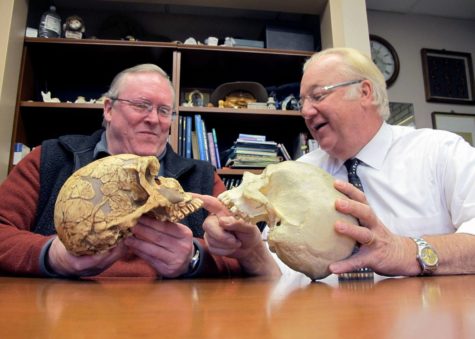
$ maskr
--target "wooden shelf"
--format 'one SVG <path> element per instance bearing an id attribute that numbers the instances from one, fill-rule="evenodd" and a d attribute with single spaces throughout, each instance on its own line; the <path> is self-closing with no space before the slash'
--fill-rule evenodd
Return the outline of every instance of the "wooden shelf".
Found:
<path id="1" fill-rule="evenodd" d="M 261 83 L 266 89 L 299 82 L 303 63 L 313 53 L 304 51 L 279 50 L 259 48 L 193 45 L 185 45 L 176 42 L 134 41 L 99 39 L 25 38 L 18 94 L 18 102 L 15 113 L 11 155 L 15 143 L 20 142 L 30 147 L 38 146 L 43 140 L 66 134 L 90 134 L 101 126 L 103 105 L 94 103 L 73 103 L 79 95 L 87 100 L 100 98 L 107 90 L 113 77 L 123 69 L 142 63 L 153 63 L 159 65 L 169 74 L 177 92 L 177 102 L 182 102 L 183 91 L 188 88 L 206 88 L 212 91 L 222 83 L 236 81 L 252 81 Z M 200 114 L 209 129 L 214 128 L 217 133 L 220 151 L 224 151 L 233 145 L 239 133 L 262 134 L 279 143 L 284 143 L 290 152 L 299 132 L 307 130 L 299 112 L 268 109 L 238 109 L 211 107 L 195 107 L 177 106 L 177 116 Z M 238 176 L 245 172 L 260 173 L 263 169 L 219 169 L 218 174 L 226 176 Z M 178 151 L 178 123 L 174 122 L 171 129 L 170 144 Z M 61 99 L 59 103 L 42 101 L 41 91 L 51 91 L 52 97 Z"/>
<path id="2" fill-rule="evenodd" d="M 191 107 L 179 106 L 178 111 L 183 112 L 199 113 L 212 114 L 240 114 L 247 115 L 245 114 L 258 115 L 262 115 L 285 116 L 301 116 L 299 111 L 295 111 L 285 110 L 263 109 L 238 109 L 228 108 L 206 107 Z"/>
<path id="3" fill-rule="evenodd" d="M 97 110 L 103 108 L 103 104 L 91 103 L 74 103 L 62 102 L 58 103 L 54 102 L 46 102 L 26 101 L 21 101 L 20 104 L 21 107 L 32 108 L 49 108 L 56 109 L 64 108 L 75 109 L 93 109 Z"/>
<path id="4" fill-rule="evenodd" d="M 263 169 L 239 169 L 225 168 L 221 168 L 223 169 L 218 169 L 217 171 L 219 175 L 232 175 L 239 176 L 243 175 L 244 172 L 250 172 L 255 174 L 259 174 L 262 173 Z"/>

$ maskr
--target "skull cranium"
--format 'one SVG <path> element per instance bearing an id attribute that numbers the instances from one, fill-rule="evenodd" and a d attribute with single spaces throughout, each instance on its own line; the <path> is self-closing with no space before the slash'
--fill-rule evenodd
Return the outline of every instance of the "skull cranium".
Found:
<path id="1" fill-rule="evenodd" d="M 142 214 L 150 214 L 159 220 L 176 222 L 202 207 L 202 201 L 192 197 L 190 193 L 184 192 L 178 181 L 172 178 L 156 177 L 158 173 L 160 164 L 155 156 L 142 157 L 130 154 L 122 154 L 107 157 L 93 162 L 73 173 L 64 184 L 59 193 L 55 205 L 54 218 L 57 234 L 68 250 L 75 255 L 93 254 L 103 252 L 117 245 L 120 240 L 130 235 L 130 231 Z"/>
<path id="2" fill-rule="evenodd" d="M 266 221 L 270 229 L 268 239 L 270 249 L 275 252 L 280 259 L 290 267 L 307 275 L 312 279 L 320 279 L 330 275 L 329 264 L 342 259 L 350 255 L 355 244 L 354 240 L 336 233 L 334 226 L 335 221 L 339 219 L 353 223 L 357 223 L 353 217 L 336 212 L 334 205 L 337 197 L 345 197 L 333 187 L 333 178 L 325 171 L 309 164 L 293 161 L 286 161 L 278 164 L 269 165 L 259 176 L 245 171 L 242 183 L 237 187 L 223 193 L 218 197 L 230 210 L 234 215 L 252 222 Z"/>

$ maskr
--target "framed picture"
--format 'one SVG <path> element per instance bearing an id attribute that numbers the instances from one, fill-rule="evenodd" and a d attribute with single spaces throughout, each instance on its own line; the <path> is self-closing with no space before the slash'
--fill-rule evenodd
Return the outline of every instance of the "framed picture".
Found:
<path id="1" fill-rule="evenodd" d="M 473 146 L 475 146 L 475 114 L 448 113 L 438 112 L 432 112 L 432 120 L 433 128 L 436 129 L 446 130 L 457 134 L 464 138 L 465 140 Z"/>
<path id="2" fill-rule="evenodd" d="M 431 102 L 436 102 L 462 104 L 474 104 L 474 87 L 472 59 L 470 53 L 457 52 L 441 50 L 425 49 L 421 49 L 424 83 L 426 97 L 426 101 Z"/>
<path id="3" fill-rule="evenodd" d="M 211 90 L 203 88 L 185 88 L 182 92 L 182 97 L 180 101 L 180 105 L 184 106 L 193 107 L 206 107 L 209 102 Z"/>

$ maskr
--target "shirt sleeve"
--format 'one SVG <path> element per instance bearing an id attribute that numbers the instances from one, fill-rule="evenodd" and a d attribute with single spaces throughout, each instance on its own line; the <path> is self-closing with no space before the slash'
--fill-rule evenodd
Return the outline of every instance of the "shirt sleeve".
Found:
<path id="1" fill-rule="evenodd" d="M 42 275 L 40 267 L 40 257 L 43 247 L 48 241 L 50 237 L 33 233 L 32 231 L 36 217 L 40 180 L 39 167 L 40 161 L 41 147 L 36 147 L 33 151 L 28 154 L 19 164 L 15 166 L 8 176 L 0 186 L 0 195 L 2 198 L 0 202 L 0 271 L 17 274 Z"/>
<path id="2" fill-rule="evenodd" d="M 475 234 L 475 148 L 471 147 L 468 143 L 461 138 L 457 137 L 451 141 L 446 142 L 444 149 L 444 158 L 446 162 L 443 173 L 444 175 L 444 187 L 445 197 L 451 216 L 453 224 L 457 228 L 456 233 L 464 233 Z"/>

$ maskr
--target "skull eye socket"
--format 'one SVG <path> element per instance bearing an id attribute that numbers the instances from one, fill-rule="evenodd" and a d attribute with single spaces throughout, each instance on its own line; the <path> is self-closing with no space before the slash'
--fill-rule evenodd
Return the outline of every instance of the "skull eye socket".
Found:
<path id="1" fill-rule="evenodd" d="M 281 225 L 281 221 L 279 219 L 275 224 L 275 226 L 280 226 Z"/>

